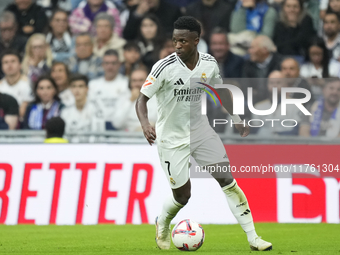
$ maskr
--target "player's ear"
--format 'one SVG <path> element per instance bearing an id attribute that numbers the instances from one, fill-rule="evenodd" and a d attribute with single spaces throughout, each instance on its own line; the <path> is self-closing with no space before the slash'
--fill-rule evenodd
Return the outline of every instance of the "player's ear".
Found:
<path id="1" fill-rule="evenodd" d="M 199 42 L 200 38 L 198 37 L 196 37 L 195 40 L 195 46 L 197 46 Z"/>

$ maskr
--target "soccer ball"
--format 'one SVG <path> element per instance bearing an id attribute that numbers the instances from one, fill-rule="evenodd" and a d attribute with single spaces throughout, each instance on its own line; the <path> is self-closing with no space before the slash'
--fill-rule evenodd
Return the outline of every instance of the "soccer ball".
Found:
<path id="1" fill-rule="evenodd" d="M 200 224 L 199 224 L 194 221 L 189 219 L 185 219 L 176 224 L 172 231 L 172 239 L 173 243 L 179 250 L 186 251 L 195 251 L 199 249 L 202 245 L 204 241 L 205 236 L 204 231 Z"/>

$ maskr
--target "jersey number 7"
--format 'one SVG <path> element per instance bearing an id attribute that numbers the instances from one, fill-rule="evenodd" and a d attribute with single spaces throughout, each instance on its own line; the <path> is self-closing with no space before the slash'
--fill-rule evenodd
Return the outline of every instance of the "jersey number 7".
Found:
<path id="1" fill-rule="evenodd" d="M 168 169 L 169 176 L 171 176 L 170 167 L 170 162 L 169 161 L 165 161 L 166 164 L 168 164 L 167 170 Z"/>

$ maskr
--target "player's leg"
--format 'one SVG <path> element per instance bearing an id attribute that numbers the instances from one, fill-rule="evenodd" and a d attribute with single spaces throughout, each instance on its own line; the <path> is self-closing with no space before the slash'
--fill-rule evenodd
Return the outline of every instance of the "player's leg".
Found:
<path id="1" fill-rule="evenodd" d="M 172 189 L 172 195 L 164 201 L 161 214 L 156 219 L 156 243 L 160 249 L 170 249 L 170 225 L 171 221 L 184 206 L 188 201 L 190 197 L 191 185 L 189 178 L 189 157 L 190 153 L 189 146 L 185 146 L 180 148 L 166 149 L 159 146 L 158 149 L 162 167 Z"/>
<path id="2" fill-rule="evenodd" d="M 225 193 L 228 204 L 233 214 L 247 235 L 248 242 L 253 250 L 269 250 L 272 248 L 272 244 L 263 240 L 257 236 L 254 225 L 252 216 L 247 199 L 244 193 L 238 185 L 236 181 L 233 177 L 229 165 L 229 160 L 225 151 L 223 144 L 217 134 L 215 133 L 201 144 L 201 145 L 197 147 L 193 155 L 198 164 L 206 167 L 204 168 L 210 170 L 210 174 L 214 177 L 221 187 L 223 192 Z M 220 163 L 213 163 L 218 162 Z"/>

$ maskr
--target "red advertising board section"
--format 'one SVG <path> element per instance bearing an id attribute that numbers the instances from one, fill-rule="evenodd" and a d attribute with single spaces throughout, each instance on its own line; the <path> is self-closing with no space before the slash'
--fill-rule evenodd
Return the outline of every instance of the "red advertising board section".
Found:
<path id="1" fill-rule="evenodd" d="M 145 145 L 1 145 L 0 152 L 0 224 L 69 224 L 128 224 L 152 223 L 160 211 L 164 197 L 169 196 L 171 191 L 159 163 L 157 147 Z M 226 150 L 236 179 L 248 198 L 255 222 L 304 222 L 317 223 L 322 222 L 339 223 L 340 157 L 340 145 L 226 145 Z M 187 205 L 174 220 L 175 222 L 185 217 L 190 217 L 203 224 L 213 223 L 222 224 L 232 224 L 237 222 L 228 208 L 225 197 L 213 178 L 193 178 L 192 183 L 192 197 Z"/>

